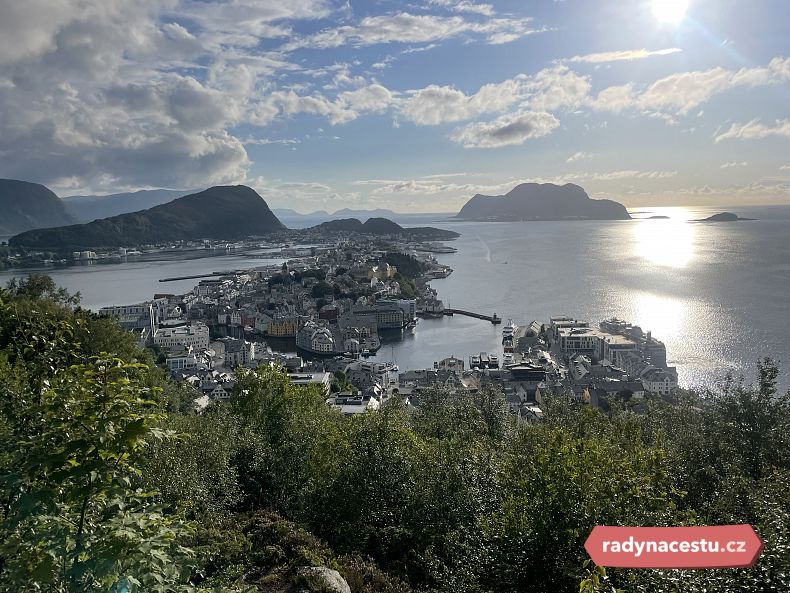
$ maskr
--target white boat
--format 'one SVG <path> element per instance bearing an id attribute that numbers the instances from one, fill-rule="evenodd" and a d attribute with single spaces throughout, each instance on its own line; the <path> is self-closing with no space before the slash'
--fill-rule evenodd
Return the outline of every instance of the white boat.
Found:
<path id="1" fill-rule="evenodd" d="M 489 357 L 489 368 L 496 369 L 500 368 L 499 367 L 499 363 L 498 358 L 495 354 L 491 354 Z"/>
<path id="2" fill-rule="evenodd" d="M 487 353 L 485 352 L 481 352 L 479 356 L 480 366 L 482 368 L 487 368 L 489 364 L 489 358 Z"/>
<path id="3" fill-rule="evenodd" d="M 505 367 L 511 364 L 513 364 L 514 360 L 514 357 L 512 353 L 505 353 L 503 357 L 503 367 Z"/>
<path id="4" fill-rule="evenodd" d="M 502 331 L 503 339 L 507 337 L 513 337 L 515 333 L 518 329 L 518 326 L 510 318 L 505 326 L 504 326 Z"/>
<path id="5" fill-rule="evenodd" d="M 470 367 L 473 368 L 479 368 L 480 366 L 480 357 L 476 355 L 472 355 L 470 358 Z"/>
<path id="6" fill-rule="evenodd" d="M 371 356 L 371 353 L 369 349 L 363 349 L 361 353 L 361 354 L 363 357 L 367 357 Z"/>

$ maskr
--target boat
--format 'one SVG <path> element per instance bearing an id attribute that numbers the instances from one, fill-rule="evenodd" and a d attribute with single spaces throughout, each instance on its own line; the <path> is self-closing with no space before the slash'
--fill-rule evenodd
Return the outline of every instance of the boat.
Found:
<path id="1" fill-rule="evenodd" d="M 360 352 L 363 357 L 367 357 L 371 356 L 371 351 L 368 349 L 364 349 Z"/>
<path id="2" fill-rule="evenodd" d="M 480 366 L 480 368 L 487 368 L 489 365 L 489 358 L 487 353 L 485 352 L 481 352 L 479 356 Z"/>
<path id="3" fill-rule="evenodd" d="M 495 354 L 491 354 L 489 357 L 489 368 L 496 369 L 500 368 L 499 367 L 499 362 L 498 358 Z"/>
<path id="4" fill-rule="evenodd" d="M 514 363 L 514 355 L 511 353 L 506 352 L 503 357 L 503 367 L 505 367 Z"/>
<path id="5" fill-rule="evenodd" d="M 518 329 L 518 326 L 509 318 L 508 324 L 504 326 L 502 331 L 503 339 L 507 337 L 513 337 Z"/>
<path id="6" fill-rule="evenodd" d="M 479 368 L 480 366 L 480 357 L 476 355 L 472 355 L 470 358 L 470 368 Z"/>
<path id="7" fill-rule="evenodd" d="M 504 336 L 503 339 L 503 349 L 505 353 L 513 353 L 514 351 L 513 340 L 513 336 Z"/>

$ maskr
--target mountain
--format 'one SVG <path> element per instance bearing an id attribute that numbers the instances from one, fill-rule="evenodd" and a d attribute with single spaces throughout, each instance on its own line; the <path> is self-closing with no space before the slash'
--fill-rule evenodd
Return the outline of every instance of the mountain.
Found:
<path id="1" fill-rule="evenodd" d="M 76 222 L 75 218 L 66 208 L 56 194 L 43 185 L 23 181 L 8 179 L 0 179 L 0 235 L 10 235 L 33 229 L 59 226 Z"/>
<path id="2" fill-rule="evenodd" d="M 255 235 L 261 235 L 286 229 L 271 211 L 265 201 L 252 189 L 243 185 L 233 186 L 216 186 L 143 211 L 120 215 L 87 223 L 50 229 L 29 231 L 13 237 L 8 243 L 35 248 L 85 249 L 143 245 L 183 240 L 213 239 L 236 240 Z"/>
<path id="3" fill-rule="evenodd" d="M 429 227 L 403 227 L 387 218 L 370 218 L 364 223 L 355 218 L 328 221 L 305 230 L 312 231 L 347 233 L 355 233 L 371 235 L 403 235 L 414 240 L 448 240 L 456 238 L 460 234 L 450 231 Z"/>
<path id="4" fill-rule="evenodd" d="M 335 211 L 331 216 L 336 218 L 359 217 L 373 218 L 371 217 L 385 218 L 389 217 L 390 218 L 398 216 L 398 213 L 391 210 L 385 209 L 363 210 L 358 210 L 346 208 Z"/>
<path id="5" fill-rule="evenodd" d="M 320 210 L 305 214 L 296 211 L 288 208 L 275 208 L 271 210 L 280 218 L 298 218 L 302 217 L 307 218 L 314 218 L 318 217 L 327 218 L 331 216 L 326 210 Z"/>
<path id="6" fill-rule="evenodd" d="M 519 185 L 503 196 L 488 196 L 477 194 L 466 203 L 457 215 L 458 219 L 495 221 L 544 220 L 584 219 L 589 220 L 618 220 L 631 218 L 623 204 L 609 200 L 591 200 L 583 188 L 573 184 L 557 185 L 549 183 L 543 184 L 527 183 Z"/>
<path id="7" fill-rule="evenodd" d="M 151 208 L 195 192 L 195 190 L 182 191 L 174 190 L 156 189 L 125 193 L 121 193 L 103 196 L 87 195 L 65 197 L 63 200 L 68 209 L 75 214 L 78 222 L 86 222 Z"/>

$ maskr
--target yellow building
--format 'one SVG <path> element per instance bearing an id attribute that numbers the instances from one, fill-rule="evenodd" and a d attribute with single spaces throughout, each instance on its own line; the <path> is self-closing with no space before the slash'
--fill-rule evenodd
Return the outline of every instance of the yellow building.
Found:
<path id="1" fill-rule="evenodd" d="M 295 337 L 298 331 L 301 329 L 305 322 L 302 318 L 296 317 L 277 317 L 268 323 L 267 334 L 272 337 Z"/>

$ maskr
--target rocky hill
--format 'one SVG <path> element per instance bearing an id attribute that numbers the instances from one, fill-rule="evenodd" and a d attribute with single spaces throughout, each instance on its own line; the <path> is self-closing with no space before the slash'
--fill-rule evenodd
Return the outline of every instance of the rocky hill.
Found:
<path id="1" fill-rule="evenodd" d="M 250 187 L 240 186 L 216 186 L 143 211 L 125 214 L 81 224 L 49 229 L 29 231 L 13 237 L 8 243 L 34 248 L 69 249 L 86 249 L 146 245 L 181 240 L 213 239 L 238 240 L 250 236 L 258 236 L 285 229 L 263 199 Z"/>
<path id="2" fill-rule="evenodd" d="M 29 182 L 9 179 L 0 179 L 0 235 L 11 235 L 33 229 L 49 227 L 55 227 L 76 222 L 76 218 L 68 211 L 56 194 L 43 185 Z"/>
<path id="3" fill-rule="evenodd" d="M 477 194 L 466 203 L 457 215 L 458 219 L 490 221 L 553 220 L 618 220 L 631 218 L 623 204 L 610 200 L 592 200 L 582 187 L 572 184 L 559 185 L 551 184 L 524 183 L 519 185 L 503 196 L 489 196 Z"/>

